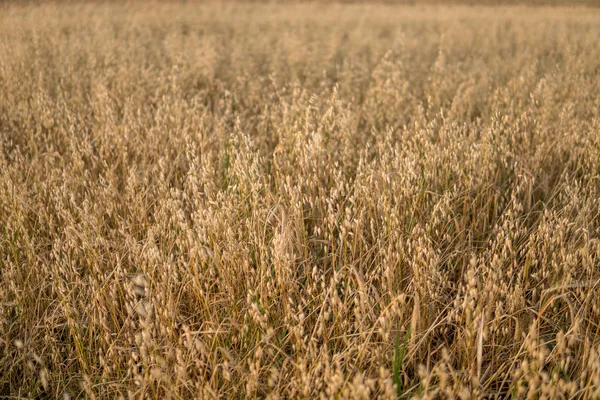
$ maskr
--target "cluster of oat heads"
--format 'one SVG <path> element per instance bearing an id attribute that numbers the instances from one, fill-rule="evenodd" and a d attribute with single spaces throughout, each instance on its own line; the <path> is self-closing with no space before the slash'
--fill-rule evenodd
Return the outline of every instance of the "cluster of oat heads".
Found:
<path id="1" fill-rule="evenodd" d="M 472 8 L 302 4 L 61 4 L 3 6 L 0 22 L 0 395 L 33 398 L 464 398 L 491 397 L 591 399 L 600 397 L 600 14 L 581 9 Z"/>

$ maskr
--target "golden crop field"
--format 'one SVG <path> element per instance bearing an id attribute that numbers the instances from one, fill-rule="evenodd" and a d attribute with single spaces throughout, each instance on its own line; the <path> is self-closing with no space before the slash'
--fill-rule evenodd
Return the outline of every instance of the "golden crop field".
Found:
<path id="1" fill-rule="evenodd" d="M 56 2 L 0 4 L 0 397 L 8 399 L 144 398 L 155 399 L 347 399 L 470 398 L 600 399 L 600 8 L 564 7 L 300 3 L 170 2 Z"/>

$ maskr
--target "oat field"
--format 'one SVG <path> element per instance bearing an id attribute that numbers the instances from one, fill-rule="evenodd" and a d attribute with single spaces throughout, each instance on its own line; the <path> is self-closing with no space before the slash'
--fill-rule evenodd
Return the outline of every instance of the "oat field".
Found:
<path id="1" fill-rule="evenodd" d="M 562 7 L 300 3 L 160 2 L 0 3 L 0 398 L 13 399 L 214 399 L 421 399 L 470 398 L 600 399 L 600 8 Z"/>

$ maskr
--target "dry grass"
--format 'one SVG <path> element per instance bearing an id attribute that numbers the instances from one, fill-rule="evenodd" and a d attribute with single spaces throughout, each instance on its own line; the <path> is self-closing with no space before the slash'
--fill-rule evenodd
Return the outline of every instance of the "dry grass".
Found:
<path id="1" fill-rule="evenodd" d="M 600 14 L 585 9 L 432 7 L 302 4 L 88 4 L 4 5 L 0 15 L 0 397 L 25 398 L 409 398 L 599 398 L 600 387 Z"/>

